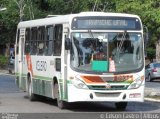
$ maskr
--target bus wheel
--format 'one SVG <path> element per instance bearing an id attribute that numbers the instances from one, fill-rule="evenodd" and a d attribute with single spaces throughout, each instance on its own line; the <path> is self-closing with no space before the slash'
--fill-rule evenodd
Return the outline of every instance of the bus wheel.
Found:
<path id="1" fill-rule="evenodd" d="M 60 99 L 59 89 L 58 84 L 59 83 L 55 83 L 54 88 L 55 92 L 55 96 L 57 100 L 57 104 L 60 109 L 65 109 L 66 107 L 66 102 Z"/>
<path id="2" fill-rule="evenodd" d="M 35 99 L 35 94 L 33 94 L 33 92 L 32 83 L 30 78 L 29 76 L 28 85 L 28 96 L 30 101 L 34 101 L 36 98 Z"/>
<path id="3" fill-rule="evenodd" d="M 116 102 L 115 105 L 118 110 L 125 110 L 127 106 L 127 102 Z"/>

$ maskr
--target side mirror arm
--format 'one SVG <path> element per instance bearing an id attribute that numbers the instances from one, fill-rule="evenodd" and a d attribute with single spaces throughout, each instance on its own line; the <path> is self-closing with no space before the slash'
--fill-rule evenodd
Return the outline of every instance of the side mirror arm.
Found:
<path id="1" fill-rule="evenodd" d="M 69 38 L 65 38 L 65 50 L 70 50 L 71 43 Z"/>

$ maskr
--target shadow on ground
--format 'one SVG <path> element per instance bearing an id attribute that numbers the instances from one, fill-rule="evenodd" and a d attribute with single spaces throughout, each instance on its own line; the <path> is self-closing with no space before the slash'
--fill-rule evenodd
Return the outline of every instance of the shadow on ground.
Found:
<path id="1" fill-rule="evenodd" d="M 94 102 L 78 102 L 74 103 L 69 103 L 67 109 L 72 111 L 75 112 L 120 112 L 123 110 L 117 110 L 115 107 L 114 103 L 110 102 L 100 102 L 102 103 Z M 160 108 L 158 103 L 158 106 L 157 103 L 153 102 L 152 103 L 147 101 L 143 102 L 129 102 L 127 107 L 125 111 L 126 112 L 145 112 L 152 111 L 156 110 Z M 40 96 L 38 96 L 38 99 L 36 101 L 48 104 L 48 105 L 52 105 L 57 107 L 57 101 L 52 99 Z M 28 99 L 28 96 L 25 96 L 26 99 Z"/>

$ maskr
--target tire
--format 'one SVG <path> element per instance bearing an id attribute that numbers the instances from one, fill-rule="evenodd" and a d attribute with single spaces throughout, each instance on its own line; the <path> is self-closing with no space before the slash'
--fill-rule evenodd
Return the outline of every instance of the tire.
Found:
<path id="1" fill-rule="evenodd" d="M 126 102 L 117 102 L 116 104 L 115 102 L 116 109 L 121 110 L 125 110 L 126 108 L 128 103 Z"/>
<path id="2" fill-rule="evenodd" d="M 28 96 L 30 101 L 35 101 L 36 99 L 35 93 L 34 95 L 33 93 L 33 89 L 31 79 L 29 76 L 28 85 Z"/>
<path id="3" fill-rule="evenodd" d="M 57 100 L 57 106 L 61 109 L 65 109 L 67 106 L 66 102 L 62 100 L 60 100 L 59 88 L 58 83 L 55 83 L 54 86 L 55 96 Z"/>

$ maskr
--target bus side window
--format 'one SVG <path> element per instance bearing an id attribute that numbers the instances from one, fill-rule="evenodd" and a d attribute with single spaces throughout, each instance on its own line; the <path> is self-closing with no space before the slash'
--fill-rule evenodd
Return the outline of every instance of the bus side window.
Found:
<path id="1" fill-rule="evenodd" d="M 47 37 L 46 35 L 45 48 L 45 55 L 49 56 L 53 54 L 53 42 L 54 36 L 53 35 L 54 31 L 54 27 L 52 26 L 47 26 L 46 29 L 46 33 Z"/>
<path id="2" fill-rule="evenodd" d="M 36 55 L 37 49 L 37 27 L 35 27 L 30 30 L 32 31 L 31 38 L 31 52 L 30 52 L 32 55 Z"/>
<path id="3" fill-rule="evenodd" d="M 20 36 L 20 32 L 19 28 L 17 32 L 17 36 L 16 49 L 16 53 L 18 56 L 19 52 L 19 40 Z"/>
<path id="4" fill-rule="evenodd" d="M 59 56 L 61 55 L 62 41 L 62 27 L 63 29 L 62 24 L 57 24 L 59 25 L 55 25 L 55 33 L 54 46 L 54 55 Z"/>
<path id="5" fill-rule="evenodd" d="M 44 51 L 44 47 L 45 35 L 45 27 L 39 27 L 38 29 L 38 33 L 37 46 L 37 54 L 39 55 L 43 55 Z"/>
<path id="6" fill-rule="evenodd" d="M 30 28 L 28 28 L 26 29 L 25 38 L 26 36 L 25 41 L 25 54 L 29 54 L 30 52 Z"/>

